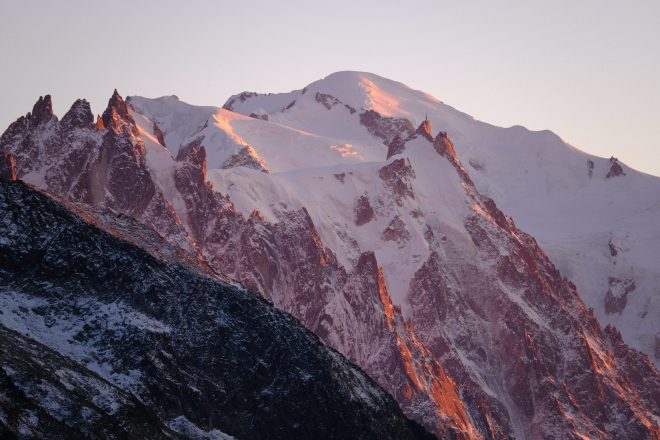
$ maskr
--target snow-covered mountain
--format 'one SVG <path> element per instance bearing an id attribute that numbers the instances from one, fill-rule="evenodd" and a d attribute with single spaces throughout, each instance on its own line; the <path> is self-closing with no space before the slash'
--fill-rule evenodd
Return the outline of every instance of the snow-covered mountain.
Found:
<path id="1" fill-rule="evenodd" d="M 328 344 L 356 363 L 398 400 L 406 413 L 440 435 L 450 428 L 465 438 L 657 438 L 660 407 L 660 375 L 648 358 L 627 346 L 616 327 L 602 329 L 594 313 L 584 305 L 574 285 L 560 273 L 533 239 L 517 227 L 486 194 L 507 207 L 507 188 L 532 194 L 535 181 L 549 184 L 538 189 L 548 192 L 559 187 L 570 161 L 561 155 L 582 155 L 549 133 L 532 133 L 520 128 L 501 129 L 478 122 L 422 93 L 374 75 L 344 71 L 288 94 L 260 95 L 246 92 L 233 97 L 221 108 L 192 106 L 172 97 L 153 99 L 132 97 L 125 102 L 115 92 L 104 115 L 95 124 L 87 103 L 80 101 L 59 122 L 50 110 L 50 97 L 40 100 L 32 113 L 14 123 L 0 139 L 0 149 L 17 177 L 69 200 L 119 211 L 149 225 L 196 260 L 256 291 L 297 318 Z M 584 169 L 589 185 L 610 185 L 636 174 L 621 164 L 585 158 Z M 627 289 L 629 306 L 619 308 L 624 319 L 634 296 L 644 294 L 637 280 L 632 294 L 629 281 L 605 273 L 617 305 Z M 542 170 L 543 177 L 526 183 L 530 188 L 516 189 L 526 174 L 510 163 L 523 159 Z M 560 159 L 539 162 L 521 153 L 507 158 L 504 148 L 511 144 Z M 607 243 L 607 251 L 615 250 L 619 268 L 625 253 L 621 245 Z M 567 244 L 552 256 L 560 269 Z M 583 269 L 598 277 L 601 266 Z M 659 323 L 651 316 L 645 321 L 652 327 Z"/>
<path id="2" fill-rule="evenodd" d="M 335 103 L 330 109 L 317 104 L 318 96 L 332 96 L 323 102 L 338 102 L 355 109 L 376 111 L 380 116 L 406 119 L 417 125 L 427 116 L 434 128 L 447 132 L 455 145 L 457 154 L 481 193 L 492 198 L 503 211 L 512 216 L 520 228 L 533 235 L 563 274 L 576 284 L 585 302 L 595 310 L 600 321 L 617 327 L 629 344 L 648 354 L 656 363 L 660 362 L 660 215 L 660 178 L 635 171 L 614 158 L 599 158 L 580 151 L 549 131 L 533 132 L 519 126 L 500 128 L 474 119 L 427 94 L 373 74 L 357 72 L 338 72 L 299 91 L 270 95 L 241 94 L 229 99 L 225 106 L 243 114 L 259 114 L 273 122 L 314 134 L 333 138 L 347 136 L 346 142 L 359 144 L 358 151 L 368 148 L 364 130 L 357 129 L 358 115 L 351 116 Z M 264 138 L 252 143 L 255 148 L 270 141 Z M 382 145 L 374 154 L 382 161 L 384 151 Z M 284 111 L 281 104 L 295 101 L 294 105 Z M 364 160 L 370 160 L 373 155 L 364 155 Z"/>

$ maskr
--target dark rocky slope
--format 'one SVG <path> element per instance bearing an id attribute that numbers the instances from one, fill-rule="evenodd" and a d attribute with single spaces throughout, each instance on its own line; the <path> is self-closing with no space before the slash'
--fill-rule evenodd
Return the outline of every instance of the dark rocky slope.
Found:
<path id="1" fill-rule="evenodd" d="M 110 420 L 104 425 L 116 437 L 127 438 L 170 435 L 150 411 L 169 427 L 221 434 L 216 429 L 241 439 L 268 439 L 321 438 L 400 439 L 429 438 L 428 434 L 405 417 L 394 400 L 360 370 L 324 344 L 289 315 L 273 308 L 267 301 L 246 290 L 218 281 L 200 270 L 181 265 L 177 258 L 157 258 L 143 249 L 107 233 L 81 219 L 51 199 L 19 182 L 0 181 L 0 323 L 21 333 L 82 364 L 74 367 L 69 361 L 49 351 L 38 352 L 35 343 L 3 329 L 3 349 L 19 353 L 2 364 L 3 399 L 7 399 L 9 386 L 17 383 L 3 366 L 36 360 L 35 368 L 51 384 L 62 378 L 50 360 L 111 389 L 107 403 L 119 413 L 133 404 L 133 418 Z M 71 383 L 71 393 L 84 400 L 86 391 Z M 83 427 L 77 426 L 64 436 L 72 439 Z M 49 424 L 34 429 L 50 430 Z M 12 427 L 3 421 L 5 431 Z M 62 421 L 57 428 L 66 429 Z"/>
<path id="2" fill-rule="evenodd" d="M 0 388 L 2 395 L 0 402 L 0 438 L 80 439 L 93 438 L 120 439 L 130 438 L 139 439 L 173 439 L 184 438 L 168 427 L 135 397 L 121 390 L 98 375 L 43 345 L 0 325 Z"/>

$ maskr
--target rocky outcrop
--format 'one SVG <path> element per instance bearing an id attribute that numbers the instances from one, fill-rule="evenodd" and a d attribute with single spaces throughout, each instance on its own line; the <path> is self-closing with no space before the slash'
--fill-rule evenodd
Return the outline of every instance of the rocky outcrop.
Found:
<path id="1" fill-rule="evenodd" d="M 232 96 L 223 106 L 224 109 L 232 111 L 234 105 L 236 101 L 243 102 L 250 98 L 258 95 L 257 93 L 253 92 L 249 92 L 245 91 L 247 92 L 243 92 L 238 95 Z"/>
<path id="2" fill-rule="evenodd" d="M 206 180 L 206 149 L 200 145 L 203 139 L 200 138 L 181 148 L 177 156 L 178 166 L 174 173 L 174 183 L 184 201 L 188 223 L 188 228 L 191 232 L 192 237 L 203 249 L 205 241 L 208 249 L 215 245 L 224 247 L 229 240 L 235 224 L 240 221 L 231 202 L 227 198 L 216 192 Z"/>
<path id="3" fill-rule="evenodd" d="M 421 136 L 426 139 L 430 142 L 433 142 L 432 129 L 430 121 L 426 118 L 419 126 L 416 131 L 415 134 Z"/>
<path id="4" fill-rule="evenodd" d="M 337 105 L 341 105 L 352 114 L 356 113 L 356 109 L 349 105 L 344 103 L 332 95 L 318 92 L 316 92 L 315 97 L 315 101 L 320 104 L 324 106 L 328 110 L 330 110 Z"/>
<path id="5" fill-rule="evenodd" d="M 392 161 L 387 165 L 379 169 L 378 174 L 388 188 L 392 193 L 398 205 L 402 206 L 404 198 L 410 198 L 414 199 L 414 194 L 412 184 L 415 174 L 413 169 L 407 159 L 401 158 Z"/>
<path id="6" fill-rule="evenodd" d="M 222 166 L 223 169 L 238 167 L 240 166 L 257 170 L 265 173 L 269 172 L 267 165 L 257 154 L 251 146 L 247 145 L 231 156 Z"/>
<path id="7" fill-rule="evenodd" d="M 259 119 L 261 120 L 268 121 L 269 120 L 269 116 L 266 114 L 262 114 L 250 113 L 249 117 L 251 117 L 255 119 Z"/>
<path id="8" fill-rule="evenodd" d="M 446 132 L 440 131 L 433 141 L 434 149 L 442 156 L 448 158 L 452 158 L 455 160 L 457 160 L 456 152 L 453 144 L 449 138 Z M 429 131 L 430 129 L 430 123 L 429 125 Z"/>
<path id="9" fill-rule="evenodd" d="M 43 97 L 40 96 L 38 100 L 33 107 L 31 115 L 31 122 L 35 125 L 39 125 L 47 123 L 51 121 L 54 117 L 52 105 L 52 100 L 50 95 L 46 95 Z"/>
<path id="10" fill-rule="evenodd" d="M 624 279 L 624 280 L 614 277 L 609 277 L 608 282 L 608 290 L 604 299 L 604 307 L 605 313 L 609 315 L 616 313 L 620 315 L 627 305 L 627 296 L 636 289 L 636 282 L 632 279 Z"/>
<path id="11" fill-rule="evenodd" d="M 625 175 L 625 173 L 622 167 L 619 163 L 617 158 L 612 157 L 609 159 L 610 167 L 606 176 L 606 178 L 618 177 L 619 176 Z"/>
<path id="12" fill-rule="evenodd" d="M 399 154 L 403 152 L 405 148 L 405 141 L 397 134 L 391 141 L 388 146 L 388 149 L 386 159 L 388 159 L 393 156 Z"/>
<path id="13" fill-rule="evenodd" d="M 360 226 L 370 222 L 374 217 L 374 211 L 370 203 L 369 198 L 367 194 L 363 194 L 358 198 L 355 209 L 355 223 Z"/>
<path id="14" fill-rule="evenodd" d="M 7 180 L 12 181 L 16 180 L 16 176 L 14 166 L 14 159 L 12 155 L 4 153 L 0 153 L 0 179 L 4 179 Z"/>
<path id="15" fill-rule="evenodd" d="M 57 124 L 57 118 L 52 111 L 52 101 L 49 94 L 44 97 L 40 97 L 33 107 L 32 112 L 26 114 L 10 125 L 0 138 L 0 153 L 11 154 L 14 158 L 16 175 L 19 179 L 24 175 L 37 170 L 43 158 L 44 150 L 48 148 L 51 134 L 55 131 Z"/>
<path id="16" fill-rule="evenodd" d="M 332 109 L 335 106 L 341 103 L 338 99 L 331 95 L 318 92 L 315 95 L 315 101 L 321 104 L 328 110 Z"/>
<path id="17" fill-rule="evenodd" d="M 60 129 L 64 131 L 68 132 L 76 128 L 81 129 L 92 129 L 94 126 L 94 118 L 89 102 L 83 99 L 77 99 L 68 112 L 64 116 L 60 122 Z"/>
<path id="18" fill-rule="evenodd" d="M 382 234 L 382 239 L 386 241 L 394 241 L 401 247 L 409 240 L 411 235 L 407 229 L 405 224 L 399 216 L 395 216 L 392 221 L 388 224 L 386 228 Z"/>
<path id="19" fill-rule="evenodd" d="M 397 136 L 401 139 L 407 139 L 416 131 L 409 120 L 402 118 L 383 117 L 377 112 L 373 110 L 367 110 L 359 115 L 360 123 L 366 127 L 371 134 L 381 139 L 386 146 L 389 146 Z"/>

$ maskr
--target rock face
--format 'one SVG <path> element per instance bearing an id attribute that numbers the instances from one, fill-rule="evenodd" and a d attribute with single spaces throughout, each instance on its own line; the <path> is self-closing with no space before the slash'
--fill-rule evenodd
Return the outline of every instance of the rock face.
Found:
<path id="1" fill-rule="evenodd" d="M 129 215 L 150 225 L 163 235 L 174 238 L 183 247 L 190 249 L 185 229 L 176 215 L 170 203 L 156 187 L 147 166 L 144 143 L 128 110 L 128 105 L 115 90 L 99 123 L 95 125 L 89 104 L 86 100 L 77 100 L 60 122 L 52 113 L 52 104 L 50 96 L 41 99 L 34 105 L 33 113 L 18 119 L 0 138 L 0 148 L 2 152 L 13 156 L 16 177 L 38 186 L 55 195 L 94 206 L 103 206 Z"/>
<path id="2" fill-rule="evenodd" d="M 370 203 L 368 196 L 363 194 L 359 198 L 356 205 L 355 210 L 355 223 L 358 225 L 363 225 L 371 221 L 374 217 L 374 211 Z"/>
<path id="3" fill-rule="evenodd" d="M 0 156 L 0 178 L 3 179 L 12 181 L 16 180 L 14 165 L 14 159 L 12 155 L 3 153 Z"/>
<path id="4" fill-rule="evenodd" d="M 175 249 L 156 237 L 154 241 L 141 241 L 141 248 L 115 237 L 82 220 L 56 202 L 18 182 L 1 182 L 0 187 L 1 242 L 0 247 L 0 350 L 0 379 L 4 393 L 0 403 L 0 432 L 51 436 L 109 438 L 223 438 L 220 431 L 242 439 L 340 438 L 407 439 L 431 438 L 421 427 L 405 418 L 395 401 L 362 372 L 304 328 L 296 320 L 249 291 L 219 281 L 199 269 L 182 264 Z M 160 255 L 151 254 L 147 249 L 159 249 Z M 127 221 L 136 230 L 145 227 Z"/>
<path id="5" fill-rule="evenodd" d="M 629 294 L 633 293 L 636 288 L 635 280 L 629 279 L 622 280 L 611 276 L 608 281 L 608 290 L 605 299 L 605 312 L 608 314 L 612 314 L 616 313 L 621 314 L 625 308 L 627 303 L 627 298 Z"/>
<path id="6" fill-rule="evenodd" d="M 400 139 L 408 139 L 415 131 L 413 125 L 408 119 L 400 118 L 384 117 L 374 110 L 368 110 L 360 114 L 360 123 L 366 127 L 370 133 L 377 137 L 383 139 L 384 145 L 390 145 L 397 137 Z"/>
<path id="7" fill-rule="evenodd" d="M 259 158 L 251 147 L 248 145 L 243 148 L 238 152 L 233 155 L 223 164 L 223 168 L 227 169 L 241 166 L 258 170 L 264 172 L 268 173 L 268 168 L 264 161 Z"/>
<path id="8" fill-rule="evenodd" d="M 511 219 L 500 211 L 493 200 L 480 194 L 456 154 L 453 143 L 444 131 L 434 136 L 428 119 L 415 131 L 411 122 L 362 108 L 355 113 L 341 111 L 339 117 L 348 117 L 372 139 L 382 140 L 389 150 L 387 160 L 292 172 L 267 174 L 244 169 L 207 170 L 207 150 L 201 141 L 167 146 L 179 153 L 157 172 L 147 167 L 155 187 L 183 227 L 191 256 L 264 296 L 279 308 L 291 313 L 325 342 L 358 365 L 395 398 L 407 414 L 438 435 L 467 438 L 658 438 L 658 373 L 648 359 L 616 339 L 616 328 L 604 333 L 594 315 L 583 304 L 574 286 L 559 273 L 532 237 L 519 230 Z M 274 124 L 296 111 L 309 111 L 310 105 L 329 115 L 337 104 L 328 97 L 317 97 L 311 86 L 309 92 L 277 99 L 268 118 Z M 103 124 L 133 133 L 130 120 L 121 116 L 121 105 Z M 228 102 L 228 108 L 240 107 L 265 96 L 244 94 Z M 153 224 L 155 216 L 120 209 L 144 223 Z M 16 142 L 9 147 L 2 150 L 27 156 Z M 141 155 L 138 141 L 130 137 L 136 157 Z M 146 111 L 142 116 L 151 128 L 154 116 Z M 297 102 L 282 115 L 283 102 Z M 162 128 L 164 139 L 172 139 L 175 133 Z M 181 239 L 163 232 L 175 245 Z M 201 126 L 178 138 L 190 138 Z M 154 145 L 143 140 L 148 155 Z M 64 197 L 89 203 L 66 193 Z M 101 206 L 113 206 L 108 199 Z"/>

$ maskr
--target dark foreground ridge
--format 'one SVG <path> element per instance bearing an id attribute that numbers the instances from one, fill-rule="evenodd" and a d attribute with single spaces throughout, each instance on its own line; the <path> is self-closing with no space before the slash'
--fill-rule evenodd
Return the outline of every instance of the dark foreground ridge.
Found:
<path id="1" fill-rule="evenodd" d="M 251 292 L 220 281 L 176 261 L 163 260 L 82 220 L 58 203 L 22 183 L 0 180 L 0 392 L 0 433 L 1 437 L 90 438 L 223 438 L 223 433 L 239 439 L 417 439 L 434 438 L 404 416 L 396 402 L 364 373 L 301 326 L 297 320 Z"/>

